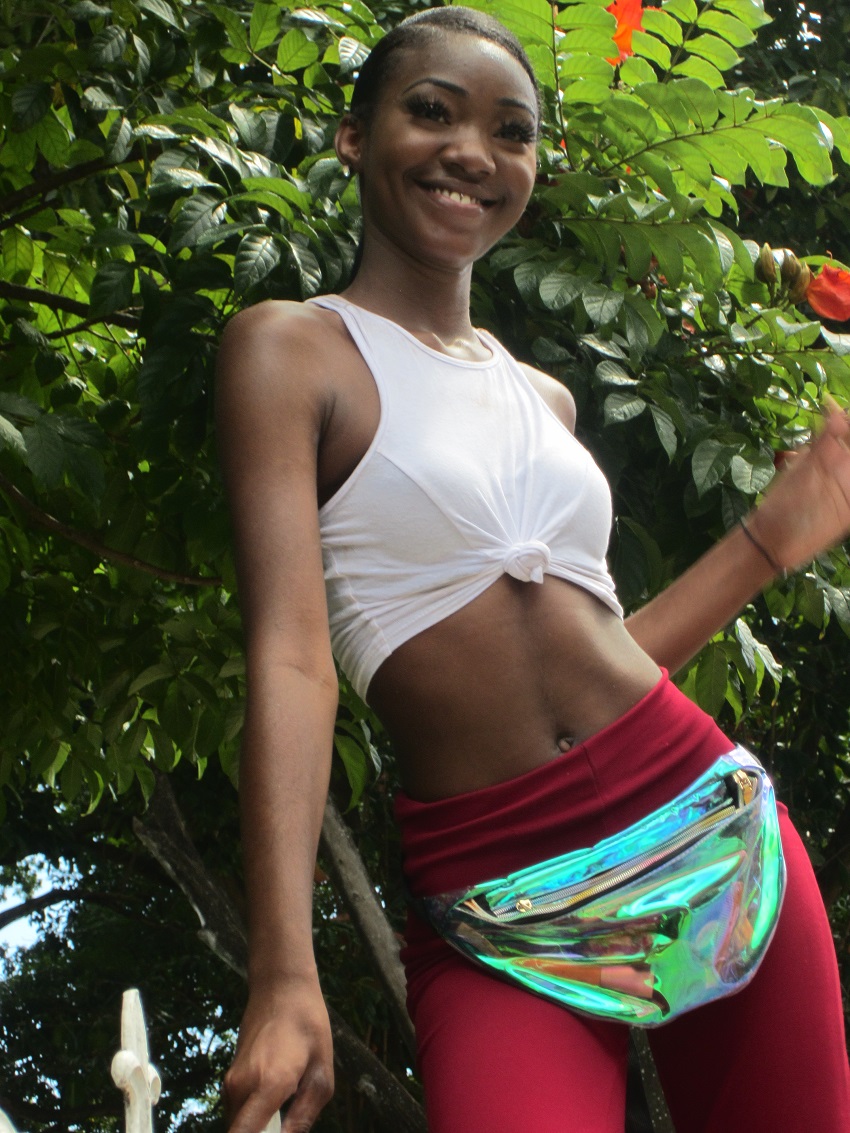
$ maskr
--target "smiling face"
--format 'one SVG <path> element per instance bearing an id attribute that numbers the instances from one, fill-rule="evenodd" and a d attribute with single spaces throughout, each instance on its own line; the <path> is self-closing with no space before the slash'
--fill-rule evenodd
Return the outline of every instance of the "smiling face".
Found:
<path id="1" fill-rule="evenodd" d="M 533 186 L 536 168 L 537 107 L 533 85 L 520 63 L 501 46 L 471 34 L 432 32 L 414 47 L 400 51 L 367 122 L 358 117 L 346 117 L 336 136 L 339 158 L 360 175 L 366 250 L 396 250 L 418 262 L 455 269 L 469 266 L 510 229 L 522 214 Z"/>

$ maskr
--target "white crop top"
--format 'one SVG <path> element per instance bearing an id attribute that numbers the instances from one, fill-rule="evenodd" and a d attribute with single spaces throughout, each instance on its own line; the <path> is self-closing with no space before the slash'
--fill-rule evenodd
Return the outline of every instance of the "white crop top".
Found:
<path id="1" fill-rule="evenodd" d="M 310 300 L 339 314 L 374 377 L 380 399 L 381 419 L 371 445 L 357 467 L 319 513 L 331 637 L 334 653 L 357 692 L 364 698 L 377 667 L 402 643 L 470 603 L 505 572 L 522 581 L 543 583 L 544 573 L 563 578 L 591 592 L 622 617 L 605 559 L 612 513 L 609 485 L 588 452 L 547 406 L 517 363 L 491 335 L 479 331 L 480 340 L 493 354 L 481 363 L 457 360 L 427 346 L 397 324 L 334 295 Z"/>

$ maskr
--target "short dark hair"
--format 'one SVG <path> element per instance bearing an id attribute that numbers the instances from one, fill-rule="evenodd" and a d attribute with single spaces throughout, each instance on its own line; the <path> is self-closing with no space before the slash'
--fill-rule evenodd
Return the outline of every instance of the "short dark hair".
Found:
<path id="1" fill-rule="evenodd" d="M 350 113 L 368 122 L 385 83 L 392 72 L 397 55 L 403 49 L 414 47 L 436 33 L 457 33 L 473 35 L 497 44 L 510 54 L 525 69 L 534 89 L 539 119 L 540 109 L 540 97 L 538 83 L 531 63 L 519 39 L 498 20 L 486 13 L 463 6 L 449 6 L 424 10 L 409 16 L 379 40 L 362 66 L 355 84 L 350 106 Z"/>

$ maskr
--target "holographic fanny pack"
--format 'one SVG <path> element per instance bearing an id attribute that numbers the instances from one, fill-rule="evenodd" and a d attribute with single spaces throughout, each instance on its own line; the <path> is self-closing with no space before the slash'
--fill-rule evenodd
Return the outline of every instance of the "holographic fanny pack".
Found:
<path id="1" fill-rule="evenodd" d="M 553 858 L 496 880 L 417 902 L 439 934 L 468 958 L 538 994 L 580 1012 L 643 1027 L 658 1026 L 691 1009 L 740 990 L 754 975 L 775 930 L 784 890 L 785 874 L 774 794 L 767 774 L 753 755 L 740 746 L 718 759 L 712 768 L 668 804 L 614 836 L 591 847 Z"/>

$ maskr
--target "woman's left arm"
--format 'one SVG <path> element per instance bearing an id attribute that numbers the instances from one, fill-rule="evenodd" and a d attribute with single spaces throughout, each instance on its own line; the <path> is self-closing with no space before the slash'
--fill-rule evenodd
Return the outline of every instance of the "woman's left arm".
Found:
<path id="1" fill-rule="evenodd" d="M 850 418 L 831 402 L 821 431 L 806 447 L 789 458 L 768 489 L 762 502 L 746 518 L 748 533 L 738 525 L 663 592 L 627 619 L 626 626 L 639 645 L 659 664 L 675 673 L 716 633 L 736 616 L 745 604 L 782 569 L 791 571 L 811 561 L 816 555 L 843 541 L 850 533 Z"/>

